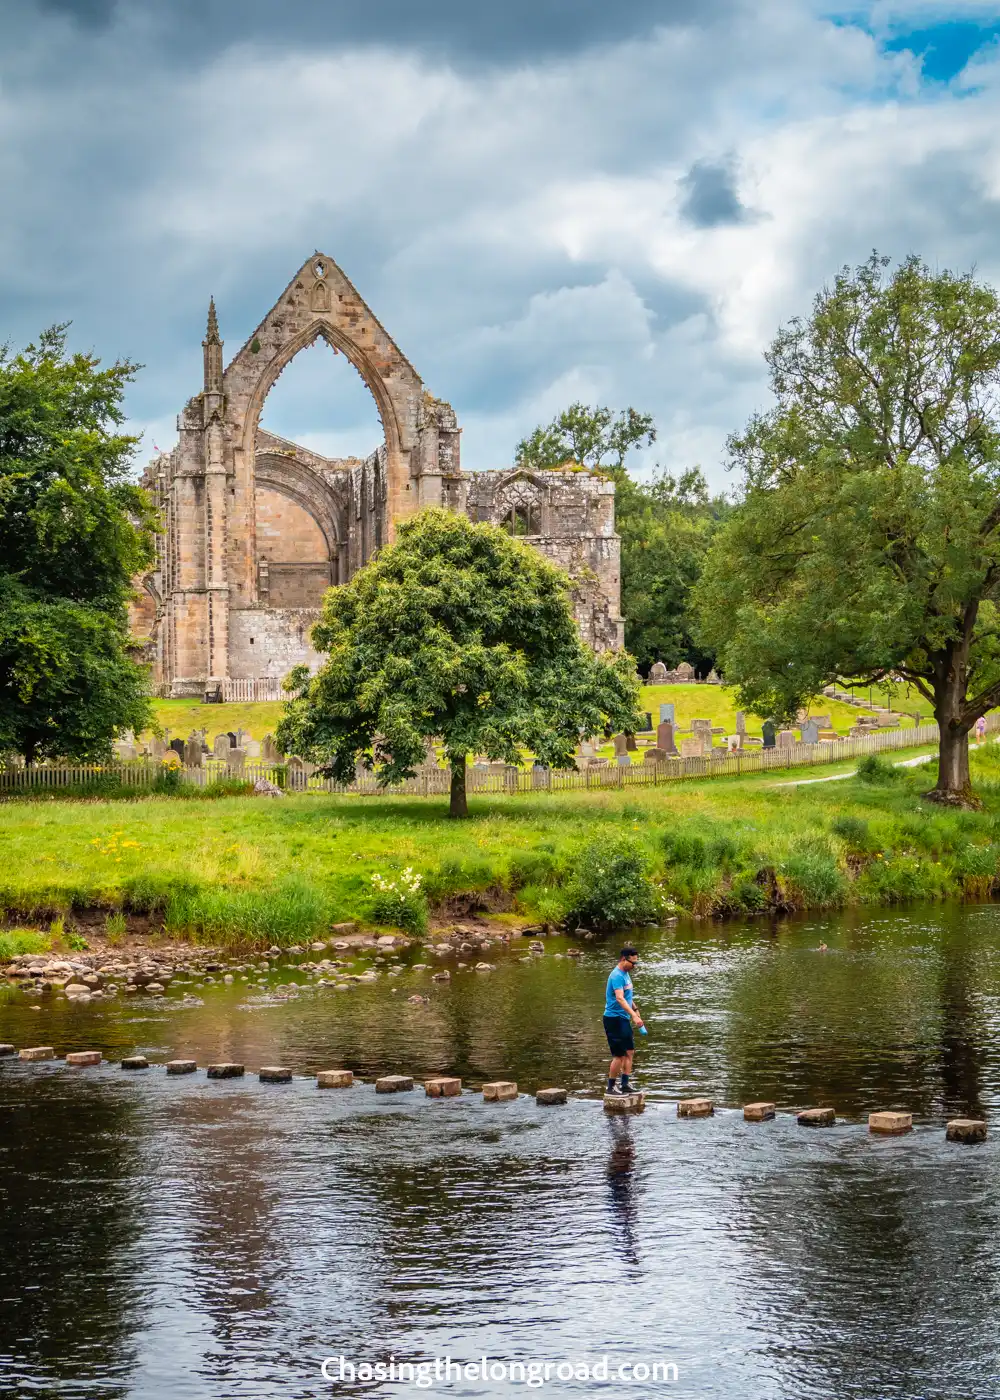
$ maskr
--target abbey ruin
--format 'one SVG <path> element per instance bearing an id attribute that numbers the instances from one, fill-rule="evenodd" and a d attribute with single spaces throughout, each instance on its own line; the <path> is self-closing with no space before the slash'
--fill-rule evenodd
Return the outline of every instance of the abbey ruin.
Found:
<path id="1" fill-rule="evenodd" d="M 571 466 L 541 473 L 512 468 L 463 474 L 460 465 L 460 432 L 453 407 L 434 397 L 340 269 L 324 254 L 307 261 L 226 368 L 214 302 L 209 307 L 202 390 L 186 404 L 178 419 L 179 445 L 151 462 L 142 478 L 165 522 L 154 569 L 142 582 L 132 627 L 147 649 L 157 693 L 179 697 L 219 692 L 230 698 L 278 698 L 280 681 L 295 663 L 318 661 L 309 640 L 326 588 L 349 580 L 380 546 L 392 541 L 398 523 L 427 506 L 441 506 L 508 527 L 570 574 L 576 615 L 583 637 L 597 649 L 622 647 L 618 537 L 615 532 L 613 484 L 602 476 Z M 329 459 L 269 433 L 259 425 L 266 394 L 295 355 L 321 337 L 355 367 L 375 399 L 385 439 L 366 459 Z"/>

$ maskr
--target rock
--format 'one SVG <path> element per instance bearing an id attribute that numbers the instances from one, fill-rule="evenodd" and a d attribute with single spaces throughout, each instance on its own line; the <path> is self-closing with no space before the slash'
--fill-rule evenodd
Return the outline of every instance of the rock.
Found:
<path id="1" fill-rule="evenodd" d="M 46 1046 L 41 1046 L 37 1047 L 23 1048 L 19 1051 L 19 1059 L 26 1061 L 36 1061 L 51 1060 L 56 1058 L 54 1047 Z"/>
<path id="2" fill-rule="evenodd" d="M 349 933 L 357 928 L 356 921 L 347 921 L 330 925 L 332 933 Z"/>
<path id="3" fill-rule="evenodd" d="M 414 1083 L 412 1076 L 400 1075 L 389 1075 L 378 1078 L 375 1084 L 375 1093 L 384 1094 L 409 1091 L 413 1089 Z"/>
<path id="4" fill-rule="evenodd" d="M 544 952 L 544 944 L 538 940 L 530 942 L 529 947 L 529 951 L 534 952 Z"/>
<path id="5" fill-rule="evenodd" d="M 317 952 L 326 951 L 327 945 L 321 941 L 311 943 L 310 950 Z"/>
<path id="6" fill-rule="evenodd" d="M 645 1104 L 645 1092 L 638 1091 L 629 1094 L 613 1095 L 605 1094 L 603 1102 L 604 1112 L 614 1114 L 636 1114 L 644 1112 Z"/>
<path id="7" fill-rule="evenodd" d="M 278 798 L 285 797 L 282 789 L 272 782 L 264 777 L 259 777 L 254 784 L 253 791 L 254 796 L 260 796 Z"/>
<path id="8" fill-rule="evenodd" d="M 450 982 L 451 978 L 451 973 L 447 970 L 443 970 L 433 974 L 432 979 L 434 982 L 445 983 Z"/>
<path id="9" fill-rule="evenodd" d="M 418 994 L 414 994 L 407 998 L 407 1003 L 415 1005 L 420 1005 L 429 1004 L 429 998 Z"/>
<path id="10" fill-rule="evenodd" d="M 714 1106 L 712 1100 L 705 1098 L 694 1098 L 680 1101 L 677 1107 L 677 1117 L 682 1118 L 697 1118 L 710 1116 L 714 1115 Z"/>
<path id="11" fill-rule="evenodd" d="M 15 1054 L 15 1045 L 4 1043 L 0 1045 L 0 1057 L 11 1056 Z"/>
<path id="12" fill-rule="evenodd" d="M 286 1067 L 269 1066 L 259 1068 L 259 1082 L 274 1083 L 288 1083 L 292 1081 L 292 1070 Z"/>
<path id="13" fill-rule="evenodd" d="M 756 1122 L 771 1120 L 775 1118 L 775 1104 L 770 1102 L 755 1102 L 744 1105 L 743 1114 L 745 1121 Z"/>
<path id="14" fill-rule="evenodd" d="M 79 1067 L 88 1067 L 100 1065 L 102 1061 L 102 1053 L 98 1051 L 82 1051 L 68 1053 L 65 1057 L 65 1063 L 70 1066 Z"/>
<path id="15" fill-rule="evenodd" d="M 813 1127 L 832 1126 L 835 1122 L 835 1110 L 831 1107 L 816 1107 L 803 1110 L 797 1114 L 797 1121 L 800 1125 Z"/>
<path id="16" fill-rule="evenodd" d="M 987 1137 L 987 1123 L 983 1120 L 962 1118 L 948 1121 L 946 1129 L 946 1141 L 970 1144 L 983 1143 Z"/>
<path id="17" fill-rule="evenodd" d="M 149 1063 L 147 1057 L 140 1055 L 123 1058 L 121 1062 L 121 1070 L 143 1070 L 149 1068 Z"/>
<path id="18" fill-rule="evenodd" d="M 163 985 L 157 982 L 151 982 L 146 985 L 145 990 L 148 995 L 157 996 L 162 996 L 164 993 L 164 989 Z"/>
<path id="19" fill-rule="evenodd" d="M 169 1075 L 179 1075 L 197 1072 L 197 1064 L 195 1060 L 180 1059 L 176 1059 L 166 1063 L 166 1073 Z"/>
<path id="20" fill-rule="evenodd" d="M 508 1081 L 496 1081 L 482 1085 L 483 1101 L 490 1102 L 497 1102 L 517 1099 L 518 1091 L 516 1082 Z"/>
<path id="21" fill-rule="evenodd" d="M 349 1070 L 333 1069 L 317 1073 L 317 1088 L 342 1088 L 351 1087 L 353 1083 L 353 1072 Z"/>
<path id="22" fill-rule="evenodd" d="M 426 1096 L 431 1097 L 449 1097 L 461 1095 L 462 1085 L 460 1078 L 439 1077 L 425 1081 L 424 1087 Z"/>
<path id="23" fill-rule="evenodd" d="M 490 972 L 496 969 L 494 966 L 486 962 L 480 962 L 475 965 L 475 971 L 480 972 Z"/>
<path id="24" fill-rule="evenodd" d="M 242 1077 L 246 1071 L 244 1065 L 231 1062 L 221 1062 L 207 1066 L 207 1078 L 216 1079 Z"/>
<path id="25" fill-rule="evenodd" d="M 579 958 L 583 956 L 583 951 L 576 948 L 570 948 L 566 950 L 566 956 L 572 958 Z"/>
<path id="26" fill-rule="evenodd" d="M 391 935 L 386 935 L 378 937 L 376 947 L 383 949 L 391 949 L 395 947 L 396 943 L 395 937 Z"/>
<path id="27" fill-rule="evenodd" d="M 888 1111 L 877 1111 L 869 1114 L 869 1132 L 887 1135 L 900 1135 L 912 1131 L 913 1125 L 912 1114 L 904 1112 Z"/>
<path id="28" fill-rule="evenodd" d="M 548 1105 L 561 1105 L 567 1103 L 568 1092 L 565 1088 L 550 1087 L 539 1089 L 536 1093 L 536 1104 L 541 1106 Z"/>

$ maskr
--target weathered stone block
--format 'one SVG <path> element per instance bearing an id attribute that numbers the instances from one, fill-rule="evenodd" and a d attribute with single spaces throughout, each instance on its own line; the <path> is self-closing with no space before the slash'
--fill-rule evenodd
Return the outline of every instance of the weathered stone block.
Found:
<path id="1" fill-rule="evenodd" d="M 836 1116 L 833 1107 L 815 1107 L 800 1111 L 797 1115 L 797 1122 L 801 1125 L 815 1127 L 830 1126 L 834 1125 Z"/>
<path id="2" fill-rule="evenodd" d="M 987 1123 L 983 1120 L 962 1118 L 949 1121 L 946 1128 L 946 1140 L 954 1142 L 969 1144 L 983 1143 L 987 1137 Z"/>
<path id="3" fill-rule="evenodd" d="M 65 1057 L 65 1062 L 68 1066 L 79 1067 L 90 1067 L 100 1065 L 102 1061 L 102 1053 L 98 1051 L 81 1051 L 68 1053 Z"/>
<path id="4" fill-rule="evenodd" d="M 605 1113 L 620 1114 L 638 1114 L 643 1112 L 645 1107 L 645 1093 L 638 1091 L 633 1093 L 620 1095 L 606 1094 L 603 1101 L 603 1105 Z"/>
<path id="5" fill-rule="evenodd" d="M 148 1059 L 144 1056 L 138 1055 L 123 1058 L 121 1062 L 121 1070 L 143 1070 L 148 1068 L 149 1064 Z"/>
<path id="6" fill-rule="evenodd" d="M 697 1118 L 710 1116 L 714 1115 L 714 1106 L 712 1100 L 705 1098 L 694 1098 L 680 1101 L 677 1107 L 677 1117 L 682 1118 Z"/>
<path id="7" fill-rule="evenodd" d="M 762 1101 L 748 1104 L 744 1106 L 743 1115 L 746 1122 L 759 1122 L 774 1119 L 776 1110 L 774 1103 Z"/>
<path id="8" fill-rule="evenodd" d="M 353 1072 L 349 1070 L 333 1069 L 317 1073 L 317 1088 L 345 1088 L 353 1086 Z"/>
<path id="9" fill-rule="evenodd" d="M 509 1101 L 517 1098 L 518 1091 L 516 1082 L 508 1081 L 496 1081 L 482 1085 L 483 1101 L 492 1102 Z"/>
<path id="10" fill-rule="evenodd" d="M 211 1079 L 220 1079 L 242 1077 L 246 1071 L 244 1065 L 232 1062 L 220 1062 L 207 1066 L 207 1077 Z"/>
<path id="11" fill-rule="evenodd" d="M 23 1048 L 19 1051 L 19 1059 L 26 1061 L 39 1061 L 55 1059 L 56 1056 L 54 1047 L 46 1046 L 41 1046 L 37 1047 Z"/>
<path id="12" fill-rule="evenodd" d="M 429 1097 L 445 1097 L 460 1096 L 462 1088 L 461 1078 L 440 1077 L 425 1081 L 425 1094 Z"/>
<path id="13" fill-rule="evenodd" d="M 870 1112 L 869 1119 L 869 1130 L 873 1133 L 887 1135 L 897 1135 L 911 1132 L 913 1125 L 912 1114 L 904 1112 L 885 1111 Z"/>
<path id="14" fill-rule="evenodd" d="M 375 1085 L 376 1093 L 384 1094 L 409 1091 L 413 1089 L 414 1083 L 412 1076 L 402 1075 L 389 1075 L 378 1078 Z"/>
<path id="15" fill-rule="evenodd" d="M 15 1054 L 15 1045 L 5 1043 L 0 1045 L 0 1057 L 11 1056 Z"/>
<path id="16" fill-rule="evenodd" d="M 195 1060 L 181 1059 L 176 1059 L 166 1063 L 166 1073 L 169 1075 L 179 1075 L 197 1072 L 197 1064 Z"/>
<path id="17" fill-rule="evenodd" d="M 260 1067 L 259 1074 L 259 1081 L 269 1083 L 290 1083 L 293 1077 L 291 1068 L 275 1066 Z"/>
<path id="18" fill-rule="evenodd" d="M 536 1104 L 541 1106 L 566 1104 L 568 1099 L 568 1092 L 565 1088 L 551 1087 L 539 1089 L 536 1093 Z"/>

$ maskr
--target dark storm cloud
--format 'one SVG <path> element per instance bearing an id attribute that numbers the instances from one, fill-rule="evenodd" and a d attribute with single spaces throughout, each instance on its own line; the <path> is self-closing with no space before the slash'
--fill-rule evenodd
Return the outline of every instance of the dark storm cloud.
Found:
<path id="1" fill-rule="evenodd" d="M 84 25 L 127 23 L 133 16 L 153 25 L 169 47 L 189 52 L 198 46 L 203 57 L 229 47 L 237 33 L 243 41 L 270 41 L 282 45 L 308 43 L 323 47 L 364 44 L 413 49 L 467 58 L 479 63 L 505 63 L 561 53 L 645 33 L 656 27 L 706 23 L 730 0 L 555 0 L 381 0 L 283 0 L 165 0 L 35 0 L 41 10 L 71 16 Z"/>
<path id="2" fill-rule="evenodd" d="M 709 228 L 744 222 L 748 216 L 748 212 L 740 201 L 735 184 L 735 173 L 730 162 L 715 163 L 703 160 L 695 163 L 680 182 L 683 193 L 681 213 L 695 228 Z"/>

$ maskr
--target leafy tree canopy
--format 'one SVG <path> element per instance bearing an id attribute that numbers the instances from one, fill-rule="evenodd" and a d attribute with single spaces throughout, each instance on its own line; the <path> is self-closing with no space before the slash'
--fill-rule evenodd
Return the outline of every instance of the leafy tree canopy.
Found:
<path id="1" fill-rule="evenodd" d="M 341 781 L 352 780 L 358 758 L 378 767 L 383 786 L 410 776 L 425 756 L 427 740 L 440 739 L 452 771 L 451 815 L 466 816 L 465 767 L 470 754 L 483 753 L 495 761 L 519 762 L 523 748 L 550 766 L 568 766 L 581 733 L 636 727 L 638 691 L 632 659 L 624 655 L 595 655 L 581 639 L 572 614 L 567 579 L 535 550 L 494 527 L 442 510 L 427 510 L 399 527 L 396 543 L 381 552 L 347 584 L 326 594 L 322 619 L 313 630 L 313 644 L 328 657 L 313 679 L 302 666 L 288 680 L 293 694 L 276 736 L 284 748 L 315 760 Z"/>
<path id="2" fill-rule="evenodd" d="M 138 367 L 123 361 L 104 369 L 93 355 L 66 353 L 66 326 L 57 326 L 19 353 L 0 349 L 0 751 L 17 751 L 30 760 L 40 757 L 106 758 L 116 730 L 142 727 L 150 715 L 143 694 L 146 672 L 130 658 L 126 611 L 134 577 L 152 562 L 154 515 L 145 493 L 127 477 L 137 440 L 119 431 L 124 421 L 123 393 Z"/>
<path id="3" fill-rule="evenodd" d="M 787 712 L 830 682 L 900 675 L 932 702 L 941 731 L 937 800 L 969 802 L 968 732 L 978 716 L 1000 703 L 1000 303 L 994 289 L 967 276 L 933 272 L 915 256 L 890 271 L 888 260 L 875 255 L 856 270 L 845 269 L 816 299 L 812 315 L 781 330 L 767 355 L 776 403 L 730 442 L 733 464 L 745 474 L 742 501 L 715 538 L 697 594 L 705 641 L 717 649 L 727 680 L 738 683 L 742 704 L 758 713 Z"/>
<path id="4" fill-rule="evenodd" d="M 630 407 L 616 415 L 608 407 L 589 407 L 577 402 L 571 405 L 548 424 L 537 428 L 517 445 L 514 459 L 518 466 L 539 470 L 557 467 L 568 461 L 593 469 L 602 469 L 617 477 L 624 474 L 624 460 L 634 447 L 651 444 L 657 438 L 653 418 Z"/>

